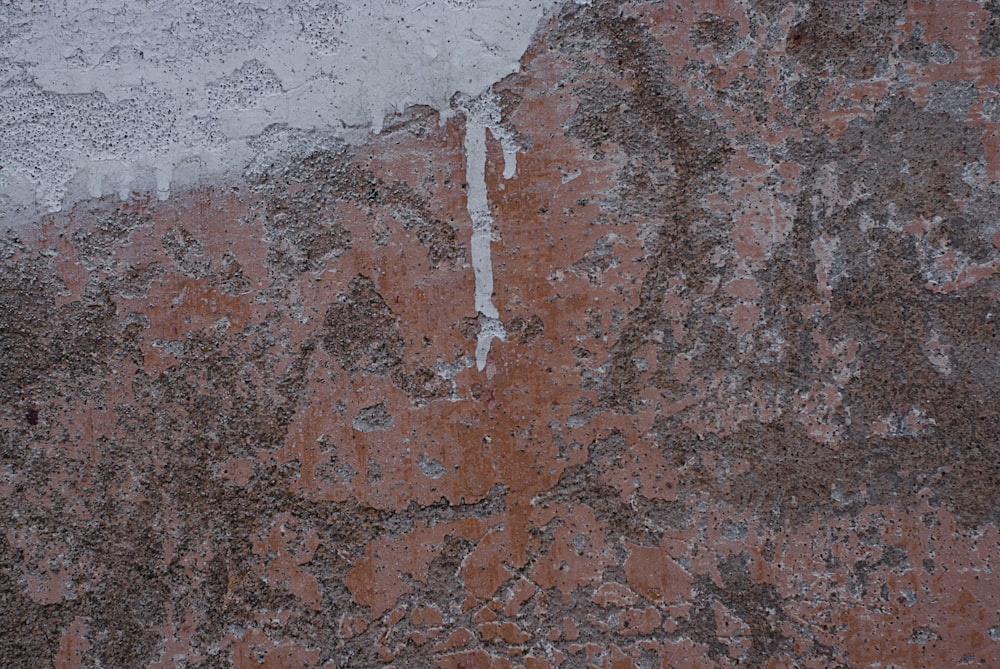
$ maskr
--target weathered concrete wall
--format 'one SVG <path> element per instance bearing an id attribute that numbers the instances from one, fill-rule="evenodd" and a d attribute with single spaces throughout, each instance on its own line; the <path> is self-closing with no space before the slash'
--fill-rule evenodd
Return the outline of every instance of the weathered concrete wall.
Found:
<path id="1" fill-rule="evenodd" d="M 1000 58 L 1000 4 L 905 1 L 612 3 L 597 1 L 560 7 L 536 33 L 518 71 L 480 97 L 456 96 L 448 119 L 431 107 L 410 107 L 361 144 L 315 143 L 201 188 L 84 201 L 7 234 L 0 255 L 0 519 L 0 654 L 6 667 L 118 667 L 900 667 L 1000 666 L 1000 540 L 1000 278 Z"/>

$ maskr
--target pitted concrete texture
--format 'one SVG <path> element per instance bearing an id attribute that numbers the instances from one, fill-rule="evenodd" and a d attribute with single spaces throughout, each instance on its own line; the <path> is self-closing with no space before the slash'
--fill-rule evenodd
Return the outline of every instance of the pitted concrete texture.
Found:
<path id="1" fill-rule="evenodd" d="M 562 5 L 537 32 L 517 72 L 477 98 L 457 96 L 448 119 L 430 107 L 410 106 L 362 144 L 303 143 L 309 149 L 250 165 L 242 178 L 172 194 L 89 200 L 5 236 L 0 277 L 0 663 L 5 667 L 391 667 L 818 668 L 1000 666 L 1000 395 L 1000 3 L 959 1 L 594 2 Z"/>

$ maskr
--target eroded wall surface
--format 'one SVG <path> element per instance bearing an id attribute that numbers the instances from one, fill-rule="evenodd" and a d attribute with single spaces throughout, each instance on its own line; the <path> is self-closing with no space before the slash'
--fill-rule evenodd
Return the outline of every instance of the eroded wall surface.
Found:
<path id="1" fill-rule="evenodd" d="M 539 29 L 515 73 L 478 98 L 458 97 L 449 119 L 429 107 L 412 106 L 361 145 L 331 144 L 251 167 L 239 178 L 196 189 L 89 200 L 6 234 L 0 279 L 0 658 L 10 667 L 745 667 L 1000 667 L 1000 542 L 1000 359 L 998 355 L 1000 213 L 1000 5 L 963 1 L 614 3 L 597 1 L 559 7 Z"/>

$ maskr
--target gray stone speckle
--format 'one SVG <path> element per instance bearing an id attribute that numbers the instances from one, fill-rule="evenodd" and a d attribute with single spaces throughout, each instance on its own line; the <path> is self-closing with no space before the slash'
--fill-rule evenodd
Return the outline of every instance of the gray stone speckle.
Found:
<path id="1" fill-rule="evenodd" d="M 954 120 L 961 121 L 967 117 L 969 110 L 977 98 L 978 92 L 973 81 L 943 81 L 932 84 L 931 91 L 926 107 L 928 112 L 945 112 Z"/>
<path id="2" fill-rule="evenodd" d="M 378 430 L 387 430 L 393 423 L 393 416 L 388 413 L 384 402 L 379 403 L 362 409 L 353 421 L 353 425 L 354 429 L 364 432 L 370 432 Z"/>
<path id="3" fill-rule="evenodd" d="M 426 454 L 422 454 L 418 462 L 418 466 L 422 473 L 429 478 L 435 479 L 441 478 L 447 471 L 443 464 L 439 461 L 435 459 L 429 458 Z"/>

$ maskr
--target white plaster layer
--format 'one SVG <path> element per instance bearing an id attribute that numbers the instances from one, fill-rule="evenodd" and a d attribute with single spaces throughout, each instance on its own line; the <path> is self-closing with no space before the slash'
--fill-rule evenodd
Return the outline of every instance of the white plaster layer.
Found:
<path id="1" fill-rule="evenodd" d="M 453 93 L 460 92 L 471 98 L 514 70 L 535 28 L 555 0 L 155 0 L 128 2 L 105 0 L 40 0 L 0 4 L 0 221 L 45 208 L 54 211 L 80 198 L 117 192 L 126 197 L 136 190 L 168 196 L 171 185 L 187 185 L 204 177 L 239 170 L 270 147 L 261 138 L 281 136 L 275 129 L 316 131 L 352 142 L 380 129 L 384 116 L 415 104 L 429 104 L 448 116 Z M 513 175 L 516 147 L 501 134 L 509 175 Z"/>

